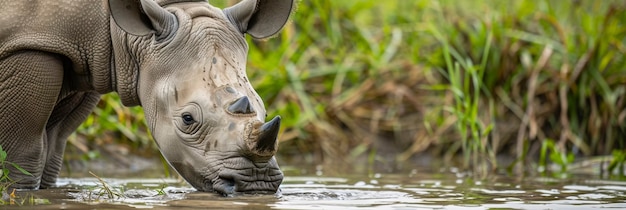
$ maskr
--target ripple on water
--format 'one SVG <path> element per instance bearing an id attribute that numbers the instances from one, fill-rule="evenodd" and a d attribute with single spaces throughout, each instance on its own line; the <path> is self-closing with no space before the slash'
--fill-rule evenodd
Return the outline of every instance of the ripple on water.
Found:
<path id="1" fill-rule="evenodd" d="M 117 193 L 112 200 L 103 195 L 102 183 L 97 179 L 92 178 L 80 179 L 59 179 L 57 189 L 40 190 L 33 193 L 38 197 L 48 198 L 52 204 L 38 207 L 40 210 L 72 207 L 93 209 L 94 208 L 119 209 L 152 208 L 158 209 L 211 208 L 248 209 L 252 208 L 295 209 L 485 209 L 494 208 L 517 209 L 577 209 L 600 208 L 626 208 L 626 182 L 583 179 L 573 180 L 542 178 L 512 179 L 507 177 L 484 181 L 460 180 L 455 174 L 441 175 L 425 174 L 421 176 L 411 176 L 379 174 L 375 176 L 368 176 L 344 178 L 340 177 L 320 177 L 288 176 L 281 186 L 281 193 L 274 195 L 252 195 L 224 197 L 214 193 L 198 192 L 185 183 L 175 179 L 103 179 Z"/>
<path id="2" fill-rule="evenodd" d="M 409 193 L 394 191 L 377 190 L 369 191 L 371 190 L 351 189 L 339 189 L 317 188 L 300 189 L 292 188 L 283 188 L 281 200 L 285 201 L 306 200 L 304 201 L 313 200 L 358 200 L 381 199 L 396 198 L 405 197 L 409 197 Z"/>

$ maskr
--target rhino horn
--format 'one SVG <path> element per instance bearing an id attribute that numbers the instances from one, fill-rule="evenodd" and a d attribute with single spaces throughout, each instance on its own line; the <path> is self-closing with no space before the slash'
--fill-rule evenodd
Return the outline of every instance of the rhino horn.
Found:
<path id="1" fill-rule="evenodd" d="M 228 111 L 235 114 L 249 114 L 254 113 L 254 111 L 247 96 L 242 96 L 244 97 L 239 98 L 228 107 Z"/>
<path id="2" fill-rule="evenodd" d="M 266 153 L 268 152 L 273 153 L 276 151 L 277 143 L 277 137 L 279 130 L 280 126 L 281 118 L 280 116 L 276 116 L 270 121 L 263 124 L 259 129 L 259 135 L 254 149 L 260 153 Z"/>

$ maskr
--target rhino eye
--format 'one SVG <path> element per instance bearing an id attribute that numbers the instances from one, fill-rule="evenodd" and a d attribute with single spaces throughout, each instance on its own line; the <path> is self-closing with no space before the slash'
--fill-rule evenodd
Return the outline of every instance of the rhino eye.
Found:
<path id="1" fill-rule="evenodd" d="M 182 119 L 184 124 L 186 125 L 190 125 L 196 122 L 193 117 L 190 113 L 185 112 L 185 113 L 182 114 Z"/>
<path id="2" fill-rule="evenodd" d="M 176 110 L 172 116 L 173 122 L 177 129 L 177 134 L 184 138 L 190 138 L 197 134 L 197 133 L 202 127 L 204 119 L 202 110 L 198 104 L 192 102 Z"/>

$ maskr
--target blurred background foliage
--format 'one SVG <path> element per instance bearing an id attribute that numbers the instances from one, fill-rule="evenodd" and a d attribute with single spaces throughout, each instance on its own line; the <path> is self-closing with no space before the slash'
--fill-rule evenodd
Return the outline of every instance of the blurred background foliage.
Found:
<path id="1" fill-rule="evenodd" d="M 265 102 L 269 118 L 279 114 L 283 117 L 278 158 L 281 164 L 298 163 L 313 165 L 368 165 L 384 171 L 393 171 L 407 165 L 434 160 L 453 161 L 460 157 L 458 165 L 484 171 L 509 167 L 545 166 L 546 162 L 563 165 L 571 164 L 574 157 L 606 157 L 610 171 L 624 167 L 626 142 L 626 1 L 497 1 L 363 0 L 351 1 L 312 0 L 299 2 L 291 20 L 282 33 L 271 39 L 259 41 L 248 39 L 250 47 L 247 71 L 252 84 Z M 116 94 L 106 94 L 95 111 L 70 139 L 67 149 L 67 159 L 98 159 L 102 147 L 113 144 L 135 154 L 148 155 L 158 153 L 145 125 L 141 107 L 121 107 Z M 213 5 L 224 7 L 237 1 L 210 1 Z"/>

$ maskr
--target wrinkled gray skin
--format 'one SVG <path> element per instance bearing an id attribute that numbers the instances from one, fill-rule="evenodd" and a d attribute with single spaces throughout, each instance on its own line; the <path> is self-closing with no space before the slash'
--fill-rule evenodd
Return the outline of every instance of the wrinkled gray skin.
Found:
<path id="1" fill-rule="evenodd" d="M 246 0 L 222 11 L 202 1 L 164 0 L 160 2 L 121 0 L 82 1 L 76 0 L 18 0 L 0 0 L 0 144 L 8 154 L 8 159 L 34 175 L 29 177 L 11 167 L 10 178 L 17 182 L 12 187 L 27 189 L 47 188 L 54 185 L 61 166 L 66 139 L 87 116 L 99 100 L 101 94 L 114 91 L 119 94 L 123 103 L 128 106 L 141 105 L 144 109 L 148 125 L 163 155 L 185 180 L 200 191 L 214 191 L 224 194 L 233 194 L 242 192 L 273 193 L 277 191 L 283 176 L 273 156 L 277 148 L 276 136 L 280 125 L 279 116 L 265 124 L 266 111 L 260 98 L 253 89 L 246 75 L 246 59 L 248 47 L 243 34 L 248 34 L 255 38 L 266 38 L 278 32 L 286 22 L 293 6 L 293 0 Z"/>

